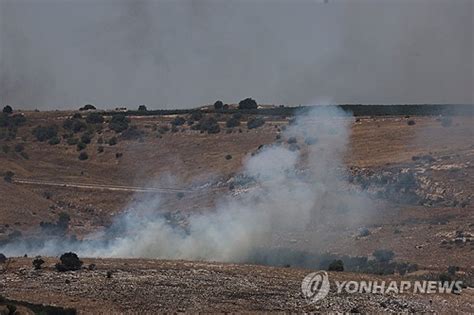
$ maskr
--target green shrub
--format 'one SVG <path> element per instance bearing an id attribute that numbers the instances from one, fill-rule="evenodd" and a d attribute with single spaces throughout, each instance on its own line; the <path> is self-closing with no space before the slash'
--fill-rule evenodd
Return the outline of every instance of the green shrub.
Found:
<path id="1" fill-rule="evenodd" d="M 87 160 L 89 158 L 87 152 L 83 151 L 81 153 L 80 151 L 79 157 L 78 157 L 80 161 Z"/>
<path id="2" fill-rule="evenodd" d="M 223 109 L 224 104 L 223 103 L 223 102 L 219 100 L 214 103 L 214 108 L 215 110 L 219 110 Z"/>
<path id="3" fill-rule="evenodd" d="M 59 144 L 61 140 L 60 139 L 60 138 L 56 136 L 52 138 L 47 142 L 51 145 L 55 145 Z"/>
<path id="4" fill-rule="evenodd" d="M 263 118 L 257 117 L 255 118 L 250 118 L 247 123 L 247 128 L 250 129 L 258 128 L 264 125 L 265 122 Z"/>
<path id="5" fill-rule="evenodd" d="M 109 123 L 109 128 L 114 131 L 118 133 L 128 129 L 130 120 L 123 114 L 114 114 L 111 119 Z"/>
<path id="6" fill-rule="evenodd" d="M 36 138 L 38 141 L 43 142 L 57 136 L 57 133 L 58 129 L 56 125 L 52 125 L 47 127 L 44 127 L 40 125 L 40 126 L 35 127 L 32 132 L 32 133 Z"/>
<path id="7" fill-rule="evenodd" d="M 86 122 L 92 124 L 100 124 L 104 122 L 104 119 L 102 115 L 96 112 L 92 112 L 94 113 L 89 113 L 86 118 Z"/>
<path id="8" fill-rule="evenodd" d="M 344 264 L 342 260 L 334 260 L 329 264 L 328 271 L 336 271 L 340 272 L 344 271 Z"/>
<path id="9" fill-rule="evenodd" d="M 10 147 L 6 144 L 5 143 L 2 147 L 2 151 L 6 154 L 9 153 L 10 149 Z"/>
<path id="10" fill-rule="evenodd" d="M 6 114 L 11 114 L 13 112 L 13 108 L 9 105 L 6 105 L 3 109 L 3 111 L 2 112 Z"/>
<path id="11" fill-rule="evenodd" d="M 180 126 L 184 124 L 185 124 L 186 120 L 186 119 L 180 116 L 175 117 L 171 122 L 171 125 L 174 126 Z"/>
<path id="12" fill-rule="evenodd" d="M 251 98 L 247 98 L 245 99 L 240 101 L 238 105 L 238 107 L 240 110 L 257 109 L 258 107 L 257 102 Z"/>
<path id="13" fill-rule="evenodd" d="M 147 109 L 146 105 L 139 105 L 138 110 L 139 111 L 147 111 Z"/>
<path id="14" fill-rule="evenodd" d="M 81 138 L 81 142 L 86 143 L 84 144 L 89 144 L 91 143 L 92 135 L 88 132 L 84 132 L 86 133 L 82 134 Z"/>
<path id="15" fill-rule="evenodd" d="M 235 127 L 240 126 L 240 121 L 238 119 L 231 117 L 233 118 L 228 119 L 226 122 L 226 126 L 227 128 L 231 128 Z"/>
<path id="16" fill-rule="evenodd" d="M 394 256 L 394 252 L 390 250 L 380 249 L 379 250 L 375 250 L 372 255 L 376 258 L 377 261 L 382 262 L 388 262 L 392 260 Z"/>
<path id="17" fill-rule="evenodd" d="M 5 172 L 4 176 L 4 180 L 9 183 L 11 183 L 15 174 L 11 171 L 6 171 L 8 172 Z"/>
<path id="18" fill-rule="evenodd" d="M 68 271 L 73 271 L 80 270 L 83 264 L 83 262 L 78 258 L 77 254 L 73 253 L 74 252 L 70 252 L 68 253 L 64 253 L 60 258 L 60 263 L 57 263 L 55 267 L 56 267 L 56 270 L 61 272 Z"/>
<path id="19" fill-rule="evenodd" d="M 111 146 L 113 146 L 117 144 L 117 138 L 115 137 L 113 137 L 108 140 L 108 144 Z"/>
<path id="20" fill-rule="evenodd" d="M 87 129 L 87 124 L 80 120 L 76 118 L 70 119 L 69 118 L 64 121 L 63 126 L 64 129 L 70 130 L 75 133 L 77 133 L 83 131 Z"/>

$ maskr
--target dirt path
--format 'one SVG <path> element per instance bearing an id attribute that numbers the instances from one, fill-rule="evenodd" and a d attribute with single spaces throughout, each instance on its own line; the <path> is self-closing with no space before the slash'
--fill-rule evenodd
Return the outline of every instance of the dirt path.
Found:
<path id="1" fill-rule="evenodd" d="M 73 183 L 46 181 L 20 178 L 16 178 L 12 181 L 17 184 L 35 185 L 46 186 L 68 187 L 84 189 L 119 191 L 141 192 L 144 193 L 170 193 L 174 194 L 179 192 L 188 193 L 199 192 L 199 189 L 194 190 L 188 189 L 171 188 L 157 187 L 141 187 L 131 186 L 113 185 L 95 184 Z"/>

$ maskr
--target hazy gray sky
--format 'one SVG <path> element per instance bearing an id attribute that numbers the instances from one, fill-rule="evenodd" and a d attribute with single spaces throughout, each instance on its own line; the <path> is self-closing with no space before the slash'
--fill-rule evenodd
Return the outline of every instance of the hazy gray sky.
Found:
<path id="1" fill-rule="evenodd" d="M 145 103 L 150 108 L 181 108 L 211 103 L 218 99 L 231 103 L 250 96 L 261 103 L 297 105 L 325 102 L 344 103 L 474 103 L 473 85 L 474 81 L 474 0 L 332 0 L 325 1 L 205 0 L 193 1 L 127 0 L 0 0 L 0 104 L 9 104 L 23 108 L 77 108 L 80 104 L 93 103 L 105 109 L 122 105 L 132 107 Z"/>

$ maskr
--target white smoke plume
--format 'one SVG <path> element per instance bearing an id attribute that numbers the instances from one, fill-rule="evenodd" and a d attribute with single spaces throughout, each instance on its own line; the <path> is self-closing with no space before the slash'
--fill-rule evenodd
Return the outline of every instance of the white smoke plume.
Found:
<path id="1" fill-rule="evenodd" d="M 62 243 L 55 240 L 48 241 L 39 248 L 31 249 L 36 254 L 56 255 L 72 249 L 82 256 L 119 257 L 137 257 L 244 262 L 251 260 L 257 251 L 272 245 L 273 239 L 277 233 L 299 232 L 314 228 L 320 220 L 326 221 L 342 206 L 350 209 L 350 213 L 343 216 L 349 221 L 358 217 L 359 210 L 367 208 L 368 202 L 358 194 L 349 194 L 343 175 L 342 159 L 349 140 L 351 119 L 338 107 L 326 106 L 299 115 L 296 119 L 296 123 L 289 126 L 285 132 L 285 137 L 296 137 L 300 143 L 309 138 L 314 144 L 308 146 L 308 150 L 291 150 L 284 144 L 275 144 L 265 148 L 244 162 L 243 175 L 254 180 L 251 188 L 236 196 L 227 196 L 218 201 L 215 210 L 189 215 L 186 226 L 170 224 L 160 211 L 160 196 L 135 202 L 121 215 L 104 235 L 91 235 L 88 241 L 72 243 Z M 27 248 L 20 244 L 12 244 L 1 250 L 10 254 L 22 254 Z"/>

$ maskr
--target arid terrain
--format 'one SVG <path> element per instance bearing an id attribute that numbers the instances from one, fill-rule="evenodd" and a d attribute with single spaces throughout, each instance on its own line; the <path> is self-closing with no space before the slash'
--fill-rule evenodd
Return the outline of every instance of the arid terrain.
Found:
<path id="1" fill-rule="evenodd" d="M 474 122 L 472 116 L 455 115 L 451 117 L 431 116 L 381 116 L 343 117 L 350 125 L 349 142 L 339 171 L 350 189 L 361 191 L 370 198 L 371 207 L 352 218 L 345 209 L 330 209 L 331 213 L 316 218 L 302 231 L 277 233 L 272 240 L 272 248 L 314 255 L 326 254 L 336 257 L 371 257 L 375 250 L 392 250 L 394 262 L 417 265 L 407 272 L 329 272 L 330 280 L 390 280 L 437 279 L 451 267 L 450 278 L 462 280 L 466 286 L 460 294 L 394 294 L 390 295 L 338 294 L 331 289 L 328 298 L 309 305 L 300 292 L 301 281 L 307 273 L 320 269 L 319 265 L 288 263 L 283 258 L 271 266 L 245 261 L 241 264 L 143 258 L 82 258 L 85 267 L 79 271 L 57 272 L 54 267 L 59 257 L 43 257 L 45 264 L 41 270 L 33 270 L 32 261 L 38 253 L 33 250 L 16 255 L 0 265 L 0 294 L 27 314 L 32 307 L 21 303 L 42 304 L 74 309 L 81 313 L 153 313 L 158 311 L 221 312 L 248 311 L 425 312 L 474 312 L 474 199 Z M 104 121 L 93 121 L 88 111 L 55 111 L 47 112 L 25 111 L 12 114 L 24 115 L 25 121 L 14 128 L 14 135 L 5 127 L 0 142 L 0 173 L 6 176 L 0 180 L 0 248 L 22 239 L 35 239 L 47 233 L 66 239 L 80 240 L 110 227 L 115 218 L 140 200 L 160 196 L 160 210 L 174 224 L 185 226 L 189 214 L 211 212 L 224 195 L 234 199 L 252 187 L 252 183 L 242 183 L 238 175 L 246 161 L 260 150 L 273 144 L 299 151 L 302 157 L 307 156 L 312 144 L 309 138 L 290 139 L 283 131 L 291 125 L 292 116 L 261 116 L 266 123 L 250 130 L 246 124 L 255 115 L 243 115 L 237 119 L 241 125 L 226 127 L 231 115 L 223 113 L 210 114 L 219 124 L 220 132 L 208 132 L 193 128 L 191 115 L 130 116 L 125 130 L 114 131 L 110 121 L 114 115 L 107 114 Z M 54 126 L 56 135 L 39 140 L 37 126 Z M 74 130 L 65 120 L 81 121 L 85 125 Z M 303 158 L 298 169 L 305 175 L 307 167 Z M 85 148 L 78 148 L 80 142 L 88 142 Z M 182 116 L 186 123 L 176 122 Z"/>

